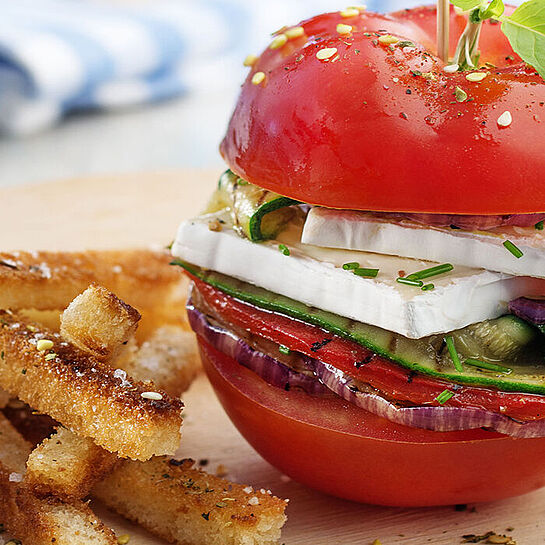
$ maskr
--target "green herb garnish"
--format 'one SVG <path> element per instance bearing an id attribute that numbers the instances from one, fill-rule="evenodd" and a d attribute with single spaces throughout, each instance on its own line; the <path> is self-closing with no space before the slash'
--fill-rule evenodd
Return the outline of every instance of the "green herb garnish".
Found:
<path id="1" fill-rule="evenodd" d="M 345 270 L 354 270 L 360 267 L 358 262 L 349 262 L 344 264 L 343 263 L 342 268 Z"/>
<path id="2" fill-rule="evenodd" d="M 434 289 L 435 287 L 433 283 L 429 283 L 422 286 L 421 289 L 423 291 L 430 291 Z"/>
<path id="3" fill-rule="evenodd" d="M 509 41 L 512 48 L 524 61 L 532 66 L 541 76 L 545 78 L 545 0 L 530 0 L 522 4 L 509 16 L 504 15 L 505 8 L 503 0 L 493 0 L 489 2 L 485 0 L 451 0 L 451 3 L 465 11 L 470 11 L 469 20 L 460 40 L 452 63 L 458 64 L 460 70 L 474 69 L 477 65 L 479 58 L 478 44 L 483 20 L 494 19 L 502 23 L 501 29 Z"/>
<path id="4" fill-rule="evenodd" d="M 379 271 L 379 269 L 369 268 L 361 268 L 359 267 L 353 270 L 353 274 L 364 277 L 376 277 Z"/>
<path id="5" fill-rule="evenodd" d="M 451 358 L 453 362 L 455 369 L 459 372 L 463 372 L 463 367 L 462 365 L 454 344 L 454 340 L 452 336 L 449 336 L 444 339 Z"/>
<path id="6" fill-rule="evenodd" d="M 453 270 L 453 265 L 449 263 L 443 264 L 428 268 L 408 275 L 406 278 L 410 280 L 420 280 L 428 278 L 449 272 Z"/>
<path id="7" fill-rule="evenodd" d="M 286 256 L 290 256 L 290 251 L 288 247 L 284 244 L 279 244 L 278 247 L 279 251 L 284 255 Z"/>
<path id="8" fill-rule="evenodd" d="M 508 240 L 506 240 L 503 244 L 503 245 L 511 254 L 517 258 L 521 258 L 524 254 L 523 253 L 515 244 Z"/>
<path id="9" fill-rule="evenodd" d="M 467 358 L 464 363 L 471 366 L 483 369 L 500 372 L 501 373 L 508 373 L 512 372 L 512 369 L 507 367 L 492 363 L 482 361 L 477 359 L 471 358 Z"/>
<path id="10" fill-rule="evenodd" d="M 535 226 L 534 226 L 536 230 L 543 230 L 544 228 L 544 221 L 542 220 L 535 224 Z"/>
<path id="11" fill-rule="evenodd" d="M 283 345 L 279 345 L 279 347 L 278 349 L 280 353 L 287 355 L 291 353 L 291 351 L 287 346 Z"/>
<path id="12" fill-rule="evenodd" d="M 436 401 L 441 405 L 443 405 L 444 404 L 454 396 L 454 393 L 447 389 L 442 392 L 436 397 Z"/>
<path id="13" fill-rule="evenodd" d="M 408 277 L 397 277 L 396 281 L 401 284 L 419 287 L 423 287 L 423 282 L 420 280 L 409 279 Z"/>

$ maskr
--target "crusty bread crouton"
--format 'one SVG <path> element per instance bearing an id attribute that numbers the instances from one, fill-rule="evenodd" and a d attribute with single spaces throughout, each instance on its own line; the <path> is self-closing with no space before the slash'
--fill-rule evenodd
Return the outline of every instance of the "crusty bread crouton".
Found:
<path id="1" fill-rule="evenodd" d="M 0 485 L 0 519 L 8 532 L 29 545 L 116 545 L 117 541 L 112 531 L 104 526 L 96 517 L 89 507 L 81 502 L 70 504 L 52 498 L 38 499 L 30 488 L 22 481 L 26 459 L 30 451 L 30 444 L 26 442 L 4 417 L 0 415 Z"/>
<path id="2" fill-rule="evenodd" d="M 79 499 L 87 497 L 92 486 L 113 469 L 117 459 L 115 455 L 94 444 L 92 440 L 78 436 L 65 428 L 60 427 L 51 437 L 46 439 L 31 452 L 27 462 L 25 481 L 32 486 L 36 494 L 42 496 L 52 495 L 58 497 L 72 499 Z"/>
<path id="3" fill-rule="evenodd" d="M 62 339 L 58 334 L 40 329 L 8 311 L 0 311 L 0 387 L 17 397 L 37 410 L 47 414 L 65 426 L 84 436 L 89 437 L 102 447 L 123 457 L 144 460 L 154 455 L 173 454 L 180 443 L 181 410 L 183 406 L 180 400 L 170 398 L 166 393 L 150 390 L 150 386 L 134 381 L 109 368 Z"/>
<path id="4" fill-rule="evenodd" d="M 62 338 L 94 356 L 99 361 L 108 362 L 119 356 L 129 341 L 134 335 L 141 317 L 138 311 L 121 300 L 115 295 L 106 289 L 96 285 L 92 285 L 74 299 L 62 314 L 60 330 Z"/>
<path id="5" fill-rule="evenodd" d="M 265 490 L 255 491 L 250 487 L 232 483 L 194 468 L 191 460 L 177 461 L 162 457 L 143 462 L 122 461 L 118 467 L 95 488 L 94 495 L 119 514 L 141 525 L 152 533 L 172 543 L 184 545 L 272 545 L 277 543 L 286 518 L 285 514 L 286 502 L 273 496 Z"/>
<path id="6" fill-rule="evenodd" d="M 181 327 L 173 325 L 165 325 L 157 329 L 141 346 L 132 356 L 124 361 L 119 361 L 118 365 L 126 371 L 134 379 L 143 381 L 150 380 L 159 387 L 174 397 L 178 397 L 188 389 L 201 368 L 197 345 L 194 333 L 185 331 Z"/>
<path id="7" fill-rule="evenodd" d="M 80 293 L 93 283 L 101 285 L 115 293 L 122 299 L 141 311 L 157 307 L 157 302 L 168 299 L 176 289 L 182 277 L 179 272 L 169 265 L 170 258 L 169 253 L 142 249 L 140 250 L 68 252 L 0 252 L 0 308 L 16 310 L 23 309 L 51 310 L 65 308 Z"/>

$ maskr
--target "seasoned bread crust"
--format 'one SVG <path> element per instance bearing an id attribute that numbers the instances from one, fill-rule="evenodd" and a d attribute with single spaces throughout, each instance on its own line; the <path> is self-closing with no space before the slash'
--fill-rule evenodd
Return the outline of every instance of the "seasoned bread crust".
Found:
<path id="1" fill-rule="evenodd" d="M 285 501 L 273 496 L 267 490 L 258 491 L 206 473 L 193 467 L 194 462 L 188 459 L 179 461 L 161 457 L 144 463 L 124 461 L 94 489 L 94 495 L 119 514 L 141 525 L 152 533 L 170 542 L 180 545 L 272 545 L 277 543 L 286 517 L 284 512 L 287 505 Z"/>
<path id="2" fill-rule="evenodd" d="M 0 311 L 0 387 L 79 434 L 91 438 L 100 446 L 123 457 L 145 460 L 154 455 L 174 454 L 180 441 L 181 412 L 183 405 L 180 400 L 170 398 L 165 392 L 157 392 L 162 399 L 147 399 L 145 392 L 156 391 L 152 384 L 147 384 L 116 376 L 114 370 L 107 368 L 92 357 L 66 342 L 58 334 L 43 330 L 8 311 Z M 52 341 L 51 349 L 38 350 L 40 342 L 45 340 Z"/>

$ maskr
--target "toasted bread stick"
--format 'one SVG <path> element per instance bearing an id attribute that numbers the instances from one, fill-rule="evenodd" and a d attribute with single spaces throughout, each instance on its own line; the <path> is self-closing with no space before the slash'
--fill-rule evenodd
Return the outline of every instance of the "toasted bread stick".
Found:
<path id="1" fill-rule="evenodd" d="M 68 252 L 0 252 L 0 308 L 50 310 L 65 308 L 75 297 L 93 283 L 102 285 L 136 308 L 142 310 L 157 307 L 157 301 L 167 299 L 175 290 L 181 279 L 180 273 L 168 265 L 170 259 L 168 253 L 142 249 L 141 250 Z"/>
<path id="2" fill-rule="evenodd" d="M 65 499 L 81 499 L 87 497 L 92 486 L 112 470 L 117 461 L 116 456 L 98 446 L 90 439 L 81 437 L 66 429 L 61 427 L 50 437 L 46 439 L 31 452 L 27 462 L 27 469 L 24 480 L 31 485 L 37 495 L 44 496 L 51 495 Z"/>
<path id="3" fill-rule="evenodd" d="M 6 530 L 17 538 L 30 545 L 116 545 L 117 541 L 113 533 L 101 523 L 87 505 L 80 502 L 71 504 L 52 498 L 42 500 L 37 498 L 30 487 L 22 481 L 25 462 L 31 447 L 19 434 L 4 417 L 0 414 L 0 431 L 2 438 L 0 445 L 0 518 Z"/>
<path id="4" fill-rule="evenodd" d="M 99 361 L 108 362 L 119 356 L 129 341 L 134 335 L 141 317 L 138 311 L 124 302 L 111 292 L 104 288 L 93 284 L 71 302 L 62 315 L 61 320 L 60 332 L 63 339 L 90 353 Z"/>
<path id="5" fill-rule="evenodd" d="M 132 521 L 137 522 L 152 533 L 172 543 L 183 545 L 272 545 L 277 543 L 286 518 L 285 514 L 286 502 L 265 491 L 255 491 L 250 487 L 232 483 L 194 468 L 191 460 L 176 461 L 161 457 L 144 462 L 123 461 L 112 473 L 95 488 L 94 495 L 112 509 Z"/>
<path id="6" fill-rule="evenodd" d="M 152 386 L 127 379 L 62 339 L 58 334 L 39 329 L 13 313 L 0 310 L 0 387 L 79 434 L 90 438 L 105 449 L 133 459 L 145 460 L 154 455 L 173 454 L 179 445 L 182 404 L 180 400 L 170 398 L 166 393 L 154 390 Z"/>

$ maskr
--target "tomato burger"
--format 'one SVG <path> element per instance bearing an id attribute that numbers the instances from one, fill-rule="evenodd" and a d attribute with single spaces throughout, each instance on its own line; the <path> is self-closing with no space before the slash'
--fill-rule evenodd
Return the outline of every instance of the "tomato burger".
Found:
<path id="1" fill-rule="evenodd" d="M 354 7 L 312 18 L 295 27 L 281 29 L 260 57 L 248 57 L 249 72 L 220 149 L 229 169 L 221 177 L 204 214 L 181 224 L 173 247 L 174 263 L 183 267 L 193 282 L 187 309 L 211 383 L 234 424 L 261 455 L 293 479 L 336 496 L 375 504 L 417 506 L 487 501 L 520 494 L 545 485 L 545 186 L 539 173 L 545 172 L 544 136 L 545 86 L 536 64 L 527 65 L 525 52 L 514 46 L 508 29 L 518 10 L 506 17 L 493 5 L 479 4 L 469 16 L 450 11 L 452 63 L 446 64 L 434 55 L 436 12 L 431 6 L 382 16 Z M 471 46 L 455 47 L 460 34 Z M 480 38 L 481 59 L 476 53 L 475 35 Z"/>

